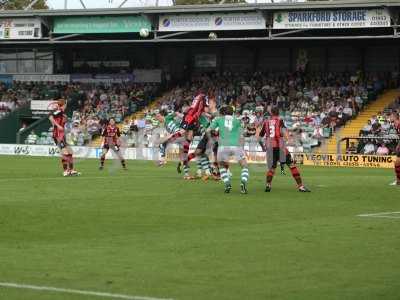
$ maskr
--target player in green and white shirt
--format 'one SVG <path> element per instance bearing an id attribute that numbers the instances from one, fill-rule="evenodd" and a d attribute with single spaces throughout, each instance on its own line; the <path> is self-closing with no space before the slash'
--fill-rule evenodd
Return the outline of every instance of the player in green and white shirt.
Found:
<path id="1" fill-rule="evenodd" d="M 199 124 L 198 131 L 202 137 L 198 144 L 194 153 L 189 154 L 189 160 L 196 157 L 197 167 L 197 177 L 206 180 L 211 176 L 210 163 L 209 158 L 206 152 L 208 147 L 209 141 L 208 136 L 206 132 L 210 124 L 211 116 L 207 113 L 203 113 L 199 120 Z"/>
<path id="2" fill-rule="evenodd" d="M 242 168 L 241 173 L 241 193 L 246 194 L 249 176 L 249 172 L 245 155 L 243 148 L 243 142 L 241 121 L 233 115 L 233 107 L 226 107 L 220 111 L 222 116 L 215 118 L 207 131 L 215 130 L 219 129 L 219 144 L 217 156 L 220 166 L 220 174 L 225 186 L 225 193 L 229 193 L 232 188 L 230 180 L 231 178 L 228 173 L 230 157 L 234 157 L 234 159 L 238 161 Z"/>
<path id="3" fill-rule="evenodd" d="M 163 123 L 168 134 L 167 137 L 164 138 L 160 140 L 159 149 L 160 153 L 159 166 L 160 166 L 166 163 L 165 162 L 166 150 L 169 143 L 178 142 L 175 140 L 171 140 L 170 137 L 172 136 L 180 130 L 180 124 L 181 120 L 178 117 L 175 112 L 160 111 L 162 112 L 157 113 L 155 117 L 160 123 Z"/>
<path id="4" fill-rule="evenodd" d="M 176 113 L 171 112 L 167 114 L 164 119 L 165 127 L 167 131 L 169 134 L 173 134 L 179 131 L 180 120 L 178 120 L 175 114 Z"/>

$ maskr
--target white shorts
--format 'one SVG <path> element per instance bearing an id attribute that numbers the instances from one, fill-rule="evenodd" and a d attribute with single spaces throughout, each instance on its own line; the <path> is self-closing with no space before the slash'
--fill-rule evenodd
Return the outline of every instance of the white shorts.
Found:
<path id="1" fill-rule="evenodd" d="M 238 146 L 219 146 L 218 149 L 217 156 L 217 160 L 225 162 L 229 161 L 232 156 L 236 161 L 240 161 L 246 159 L 245 154 L 243 148 Z"/>

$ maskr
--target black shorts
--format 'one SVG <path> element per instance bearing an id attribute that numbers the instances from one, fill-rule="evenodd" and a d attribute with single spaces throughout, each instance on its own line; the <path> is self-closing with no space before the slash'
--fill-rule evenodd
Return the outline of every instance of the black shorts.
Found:
<path id="1" fill-rule="evenodd" d="M 181 128 L 188 131 L 190 130 L 194 130 L 196 126 L 195 127 L 195 123 L 189 123 L 184 120 L 183 119 L 180 125 L 180 129 Z"/>
<path id="2" fill-rule="evenodd" d="M 208 138 L 206 134 L 205 134 L 200 141 L 197 146 L 196 149 L 197 150 L 201 151 L 201 153 L 205 153 L 206 151 L 208 142 Z"/>
<path id="3" fill-rule="evenodd" d="M 114 151 L 119 151 L 120 149 L 121 148 L 117 145 L 104 144 L 103 147 L 103 149 L 107 150 L 112 149 Z"/>
<path id="4" fill-rule="evenodd" d="M 64 137 L 62 140 L 58 140 L 55 138 L 53 138 L 54 142 L 56 145 L 60 150 L 66 148 L 67 146 L 67 144 Z"/>
<path id="5" fill-rule="evenodd" d="M 218 141 L 215 141 L 213 147 L 213 152 L 215 157 L 217 157 L 218 148 L 219 144 L 218 146 Z"/>
<path id="6" fill-rule="evenodd" d="M 291 155 L 290 152 L 286 153 L 286 155 L 281 153 L 281 149 L 279 148 L 273 148 L 272 151 L 272 160 L 269 154 L 268 156 L 268 149 L 267 152 L 267 165 L 268 169 L 273 168 L 277 168 L 278 163 L 283 163 L 289 166 L 293 164 L 293 160 Z"/>

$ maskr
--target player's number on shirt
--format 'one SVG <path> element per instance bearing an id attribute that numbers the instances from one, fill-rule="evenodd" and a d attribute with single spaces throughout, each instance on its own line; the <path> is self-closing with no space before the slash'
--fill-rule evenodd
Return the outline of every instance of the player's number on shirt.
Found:
<path id="1" fill-rule="evenodd" d="M 270 138 L 274 138 L 275 136 L 275 132 L 276 132 L 275 128 L 276 128 L 274 123 L 270 123 L 269 126 L 269 136 Z"/>
<path id="2" fill-rule="evenodd" d="M 227 118 L 225 118 L 224 127 L 226 128 L 230 131 L 232 131 L 233 125 L 232 118 L 225 117 Z"/>

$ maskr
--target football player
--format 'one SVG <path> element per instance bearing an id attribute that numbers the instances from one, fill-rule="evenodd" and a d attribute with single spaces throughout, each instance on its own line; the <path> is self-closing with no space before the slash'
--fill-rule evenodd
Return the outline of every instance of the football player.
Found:
<path id="1" fill-rule="evenodd" d="M 124 170 L 127 169 L 125 160 L 122 155 L 120 149 L 121 145 L 120 140 L 121 133 L 119 129 L 116 125 L 115 118 L 110 118 L 109 122 L 104 128 L 102 134 L 102 153 L 100 159 L 100 165 L 99 169 L 103 171 L 105 161 L 106 159 L 106 155 L 110 149 L 116 154 L 119 159 Z"/>
<path id="2" fill-rule="evenodd" d="M 62 167 L 63 167 L 63 177 L 72 176 L 78 176 L 82 174 L 74 170 L 73 157 L 73 153 L 72 149 L 66 142 L 65 126 L 68 120 L 67 116 L 65 112 L 66 108 L 66 101 L 63 99 L 61 99 L 56 102 L 56 109 L 50 114 L 49 119 L 53 127 L 53 138 L 55 143 L 60 150 Z"/>
<path id="3" fill-rule="evenodd" d="M 284 125 L 283 120 L 279 118 L 279 110 L 276 106 L 271 109 L 271 117 L 265 120 L 259 134 L 259 139 L 265 137 L 265 142 L 263 145 L 263 149 L 266 153 L 267 163 L 266 186 L 265 191 L 270 193 L 272 182 L 278 162 L 285 162 L 288 166 L 293 177 L 296 182 L 300 192 L 311 192 L 303 185 L 301 175 L 284 143 L 288 140 L 288 133 Z"/>

